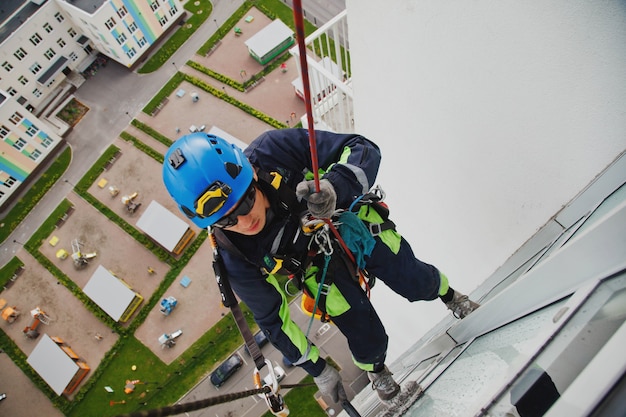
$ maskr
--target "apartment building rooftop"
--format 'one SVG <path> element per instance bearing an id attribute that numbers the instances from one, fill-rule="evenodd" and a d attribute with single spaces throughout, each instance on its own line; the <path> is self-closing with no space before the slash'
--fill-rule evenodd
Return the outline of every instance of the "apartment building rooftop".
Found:
<path id="1" fill-rule="evenodd" d="M 61 0 L 78 8 L 89 14 L 93 13 L 103 4 L 108 0 Z"/>
<path id="2" fill-rule="evenodd" d="M 25 22 L 40 8 L 42 4 L 37 4 L 28 0 L 4 0 L 0 8 L 0 44 L 2 43 Z"/>

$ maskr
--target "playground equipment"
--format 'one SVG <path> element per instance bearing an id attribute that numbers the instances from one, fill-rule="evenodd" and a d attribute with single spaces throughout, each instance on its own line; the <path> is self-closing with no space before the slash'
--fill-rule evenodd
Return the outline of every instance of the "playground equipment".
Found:
<path id="1" fill-rule="evenodd" d="M 84 267 L 88 264 L 89 260 L 97 256 L 96 252 L 87 253 L 83 253 L 81 250 L 82 243 L 77 240 L 79 239 L 73 239 L 71 243 L 73 252 L 72 257 L 76 269 L 80 269 Z"/>
<path id="2" fill-rule="evenodd" d="M 6 321 L 10 324 L 14 322 L 18 318 L 21 313 L 15 306 L 11 307 L 12 306 L 7 306 L 7 301 L 4 299 L 0 299 L 0 308 L 2 319 Z"/>
<path id="3" fill-rule="evenodd" d="M 119 188 L 116 186 L 112 185 L 108 187 L 109 191 L 109 192 L 113 198 L 119 194 Z"/>
<path id="4" fill-rule="evenodd" d="M 177 304 L 177 300 L 174 296 L 170 296 L 168 297 L 163 299 L 160 304 L 161 305 L 160 312 L 163 314 L 167 316 L 171 313 L 176 306 Z"/>
<path id="5" fill-rule="evenodd" d="M 133 392 L 135 390 L 136 386 L 137 385 L 142 384 L 144 383 L 140 380 L 126 380 L 126 382 L 124 390 L 125 394 L 129 394 Z"/>
<path id="6" fill-rule="evenodd" d="M 48 315 L 42 310 L 38 306 L 30 312 L 32 318 L 31 323 L 23 329 L 23 333 L 30 339 L 34 339 L 38 337 L 40 333 L 37 329 L 41 323 L 48 325 L 50 323 L 50 319 Z"/>
<path id="7" fill-rule="evenodd" d="M 134 201 L 138 196 L 139 192 L 134 192 L 134 193 L 130 195 L 126 195 L 121 198 L 122 203 L 125 205 L 129 213 L 135 213 L 135 212 L 141 205 L 141 203 L 137 203 Z"/>
<path id="8" fill-rule="evenodd" d="M 180 329 L 170 334 L 165 333 L 161 335 L 158 339 L 162 349 L 166 347 L 171 348 L 176 344 L 175 340 L 182 335 L 183 331 Z"/>

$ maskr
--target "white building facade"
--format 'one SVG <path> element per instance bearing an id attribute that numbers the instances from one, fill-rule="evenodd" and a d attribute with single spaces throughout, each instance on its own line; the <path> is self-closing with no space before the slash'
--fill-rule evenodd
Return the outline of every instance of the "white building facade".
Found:
<path id="1" fill-rule="evenodd" d="M 64 140 L 60 137 L 42 120 L 34 116 L 7 94 L 0 91 L 0 207 L 10 200 L 27 178 L 36 171 L 43 161 L 56 154 L 60 146 L 64 145 Z"/>
<path id="2" fill-rule="evenodd" d="M 152 45 L 164 34 L 183 17 L 184 10 L 179 0 L 56 0 L 59 5 L 77 27 L 79 31 L 88 38 L 99 52 L 128 67 L 134 66 L 148 49 Z"/>
<path id="3" fill-rule="evenodd" d="M 606 168 L 626 151 L 626 7 L 623 1 L 592 2 L 564 0 L 497 3 L 485 0 L 472 2 L 440 1 L 432 2 L 410 1 L 382 4 L 371 0 L 346 0 L 354 94 L 354 130 L 379 143 L 384 156 L 378 181 L 387 192 L 387 201 L 403 235 L 410 240 L 417 256 L 440 267 L 450 277 L 452 286 L 470 292 L 499 267 Z M 407 304 L 405 309 L 390 305 L 383 319 L 391 324 L 416 315 L 423 317 L 414 324 L 426 330 L 447 313 L 434 303 Z M 403 352 L 399 339 L 408 338 L 406 346 L 421 333 L 417 328 L 412 335 L 400 328 L 391 342 Z"/>
<path id="4" fill-rule="evenodd" d="M 98 57 L 99 53 L 129 68 L 137 64 L 157 41 L 185 16 L 180 0 L 3 0 L 0 15 L 0 92 L 2 99 L 0 106 L 0 148 L 2 152 L 0 159 L 0 208 L 11 201 L 22 183 L 48 158 L 62 141 L 60 136 L 70 128 L 54 117 L 55 109 L 71 97 L 71 93 L 85 81 L 83 74 Z"/>
<path id="5" fill-rule="evenodd" d="M 78 29 L 69 19 L 55 1 L 49 1 L 41 5 L 26 1 L 21 1 L 22 5 L 15 11 L 13 15 L 2 23 L 4 29 L 1 37 L 0 52 L 0 88 L 8 93 L 29 111 L 36 113 L 42 110 L 53 97 L 55 92 L 61 89 L 69 74 L 82 71 L 93 61 L 96 52 L 86 44 L 79 44 L 80 35 Z"/>
<path id="6" fill-rule="evenodd" d="M 96 58 L 98 52 L 128 67 L 133 67 L 149 49 L 169 29 L 183 17 L 184 11 L 179 0 L 7 0 L 2 4 L 5 11 L 0 36 L 0 89 L 6 91 L 30 111 L 38 115 L 63 91 L 80 85 L 84 80 L 81 74 Z"/>

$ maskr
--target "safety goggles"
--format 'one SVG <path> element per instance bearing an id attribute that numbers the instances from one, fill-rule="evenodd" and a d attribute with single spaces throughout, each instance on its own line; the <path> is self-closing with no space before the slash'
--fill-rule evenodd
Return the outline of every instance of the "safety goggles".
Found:
<path id="1" fill-rule="evenodd" d="M 253 182 L 246 191 L 243 197 L 230 213 L 226 215 L 212 225 L 219 228 L 225 228 L 235 226 L 238 222 L 238 216 L 244 216 L 250 213 L 255 203 L 256 197 L 256 189 Z"/>

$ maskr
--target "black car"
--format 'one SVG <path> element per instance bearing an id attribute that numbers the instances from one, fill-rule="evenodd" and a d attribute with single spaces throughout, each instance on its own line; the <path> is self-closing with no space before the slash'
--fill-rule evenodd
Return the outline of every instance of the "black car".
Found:
<path id="1" fill-rule="evenodd" d="M 243 365 L 243 361 L 241 357 L 237 354 L 233 354 L 216 369 L 210 376 L 211 383 L 216 387 L 220 387 Z"/>
<path id="2" fill-rule="evenodd" d="M 268 338 L 267 337 L 263 331 L 259 331 L 254 335 L 254 339 L 260 349 L 269 342 Z M 248 356 L 251 356 L 248 348 L 247 345 L 244 345 L 245 351 Z"/>

